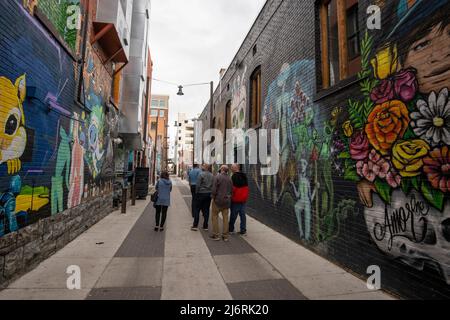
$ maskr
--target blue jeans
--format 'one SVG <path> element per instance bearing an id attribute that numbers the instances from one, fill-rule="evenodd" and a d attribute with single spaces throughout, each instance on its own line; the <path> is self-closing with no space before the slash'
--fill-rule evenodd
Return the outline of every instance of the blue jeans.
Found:
<path id="1" fill-rule="evenodd" d="M 231 206 L 231 213 L 229 225 L 229 232 L 234 232 L 235 228 L 235 223 L 237 219 L 237 218 L 239 214 L 240 220 L 240 232 L 243 233 L 247 232 L 246 228 L 246 217 L 245 208 L 246 204 L 244 203 L 232 203 Z"/>

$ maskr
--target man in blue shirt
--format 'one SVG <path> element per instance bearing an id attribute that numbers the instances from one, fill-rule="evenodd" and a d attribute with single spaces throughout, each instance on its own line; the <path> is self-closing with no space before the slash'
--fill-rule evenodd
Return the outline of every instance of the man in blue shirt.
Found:
<path id="1" fill-rule="evenodd" d="M 196 187 L 199 174 L 200 176 L 201 171 L 198 165 L 199 164 L 194 164 L 192 169 L 189 171 L 188 175 L 188 179 L 191 191 L 192 197 L 192 204 L 191 208 L 192 212 L 192 216 L 194 217 L 196 198 Z"/>

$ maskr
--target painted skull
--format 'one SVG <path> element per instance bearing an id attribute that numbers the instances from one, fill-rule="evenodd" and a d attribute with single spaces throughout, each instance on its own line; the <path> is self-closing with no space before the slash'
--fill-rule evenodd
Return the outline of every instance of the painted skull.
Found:
<path id="1" fill-rule="evenodd" d="M 386 205 L 375 193 L 373 208 L 365 208 L 365 219 L 372 239 L 383 252 L 419 270 L 423 270 L 426 263 L 437 268 L 441 273 L 446 282 L 450 285 L 450 204 L 448 199 L 442 212 L 429 205 L 418 192 L 414 191 L 407 196 L 399 189 L 393 192 L 391 205 Z"/>

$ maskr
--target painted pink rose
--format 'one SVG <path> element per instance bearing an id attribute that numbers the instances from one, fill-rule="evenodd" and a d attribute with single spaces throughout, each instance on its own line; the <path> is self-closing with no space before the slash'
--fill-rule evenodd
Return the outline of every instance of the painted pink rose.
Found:
<path id="1" fill-rule="evenodd" d="M 359 131 L 355 133 L 351 139 L 350 144 L 350 154 L 352 159 L 356 161 L 363 160 L 364 160 L 368 157 L 369 153 L 369 141 L 367 137 L 364 133 L 363 131 Z"/>
<path id="2" fill-rule="evenodd" d="M 394 89 L 394 84 L 392 80 L 390 79 L 383 79 L 378 86 L 374 88 L 370 95 L 372 101 L 376 103 L 377 104 L 382 104 L 390 100 L 393 100 L 395 96 Z"/>
<path id="3" fill-rule="evenodd" d="M 412 68 L 407 68 L 409 69 L 399 71 L 394 77 L 394 87 L 395 95 L 400 98 L 404 102 L 408 102 L 412 100 L 416 95 L 419 85 L 416 76 L 416 70 Z"/>
<path id="4" fill-rule="evenodd" d="M 366 160 L 362 160 L 357 162 L 356 167 L 358 175 L 364 178 L 370 182 L 374 182 L 377 177 L 383 179 L 387 179 L 391 171 L 391 166 L 389 162 L 374 150 L 372 150 Z"/>

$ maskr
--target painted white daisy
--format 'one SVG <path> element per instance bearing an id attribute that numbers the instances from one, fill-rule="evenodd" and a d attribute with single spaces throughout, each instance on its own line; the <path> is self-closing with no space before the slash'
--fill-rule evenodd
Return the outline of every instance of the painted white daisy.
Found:
<path id="1" fill-rule="evenodd" d="M 440 92 L 438 96 L 434 91 L 429 95 L 428 102 L 422 99 L 417 102 L 418 111 L 410 113 L 411 121 L 411 126 L 413 129 L 415 134 L 428 142 L 433 146 L 437 146 L 441 142 L 447 145 L 450 145 L 450 103 L 448 95 L 449 93 L 447 88 L 443 88 Z"/>

